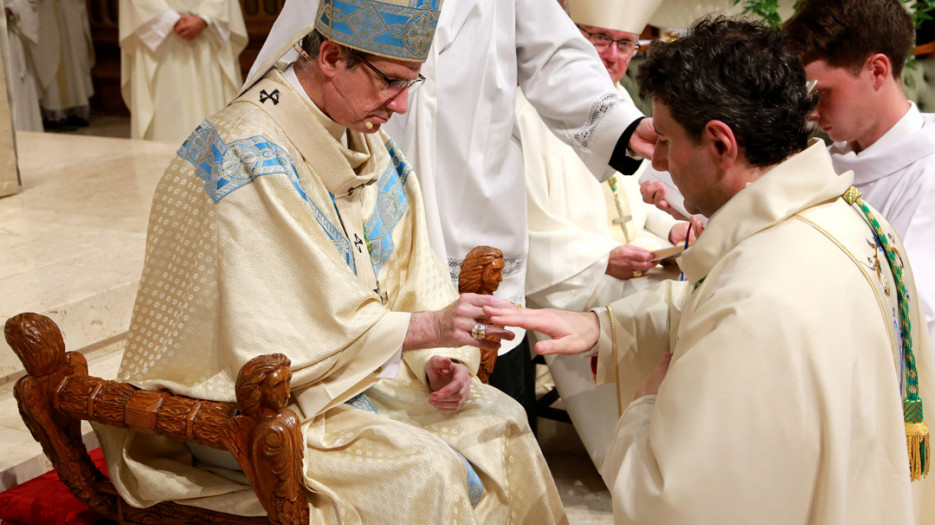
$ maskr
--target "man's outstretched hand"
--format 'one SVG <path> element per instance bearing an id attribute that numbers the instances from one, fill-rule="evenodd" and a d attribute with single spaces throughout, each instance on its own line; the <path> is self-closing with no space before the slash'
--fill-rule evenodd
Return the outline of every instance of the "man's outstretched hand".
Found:
<path id="1" fill-rule="evenodd" d="M 492 306 L 485 306 L 484 311 L 490 318 L 491 322 L 504 326 L 516 326 L 537 331 L 550 337 L 552 339 L 537 342 L 535 346 L 536 352 L 543 355 L 554 354 L 576 354 L 588 351 L 597 343 L 600 333 L 599 320 L 594 312 L 572 312 L 554 309 L 504 308 Z"/>

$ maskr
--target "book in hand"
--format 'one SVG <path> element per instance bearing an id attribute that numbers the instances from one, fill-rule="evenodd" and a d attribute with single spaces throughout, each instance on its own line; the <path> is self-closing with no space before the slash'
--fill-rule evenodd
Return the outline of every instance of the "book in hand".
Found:
<path id="1" fill-rule="evenodd" d="M 667 262 L 672 260 L 684 251 L 684 246 L 673 246 L 660 249 L 651 252 L 653 256 L 652 261 Z"/>

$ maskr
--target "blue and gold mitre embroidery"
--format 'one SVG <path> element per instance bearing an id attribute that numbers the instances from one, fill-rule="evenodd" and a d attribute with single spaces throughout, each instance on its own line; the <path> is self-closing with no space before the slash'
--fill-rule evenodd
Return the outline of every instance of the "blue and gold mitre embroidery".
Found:
<path id="1" fill-rule="evenodd" d="M 315 27 L 325 38 L 346 46 L 368 53 L 401 60 L 418 61 L 426 60 L 436 27 L 442 0 L 321 0 L 315 22 Z"/>

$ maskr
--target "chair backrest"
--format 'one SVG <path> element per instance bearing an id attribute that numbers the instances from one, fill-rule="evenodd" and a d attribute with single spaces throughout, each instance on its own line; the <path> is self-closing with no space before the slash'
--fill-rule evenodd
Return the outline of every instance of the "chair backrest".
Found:
<path id="1" fill-rule="evenodd" d="M 5 325 L 5 338 L 24 364 L 27 374 L 16 383 L 14 391 L 22 418 L 33 436 L 41 445 L 61 479 L 76 497 L 103 516 L 121 523 L 202 524 L 309 523 L 308 503 L 304 493 L 302 465 L 304 446 L 297 416 L 285 407 L 288 398 L 289 360 L 280 354 L 257 356 L 242 367 L 238 380 L 238 403 L 204 401 L 162 391 L 141 390 L 129 384 L 88 376 L 86 359 L 79 352 L 66 352 L 61 332 L 52 320 L 39 314 L 26 313 L 10 318 Z M 268 513 L 267 517 L 243 517 L 165 502 L 143 509 L 126 504 L 109 480 L 93 464 L 81 439 L 80 420 L 110 425 L 197 443 L 232 453 L 251 482 L 259 500 Z"/>

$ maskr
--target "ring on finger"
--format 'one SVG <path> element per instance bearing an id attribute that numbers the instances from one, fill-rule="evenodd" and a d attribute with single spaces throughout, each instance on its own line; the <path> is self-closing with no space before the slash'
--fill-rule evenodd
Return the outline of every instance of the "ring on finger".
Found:
<path id="1" fill-rule="evenodd" d="M 642 276 L 642 272 L 637 270 L 636 270 L 634 271 L 633 272 L 632 277 L 637 278 Z"/>
<path id="2" fill-rule="evenodd" d="M 486 324 L 478 322 L 474 326 L 471 331 L 471 336 L 478 340 L 484 340 L 486 336 Z"/>

